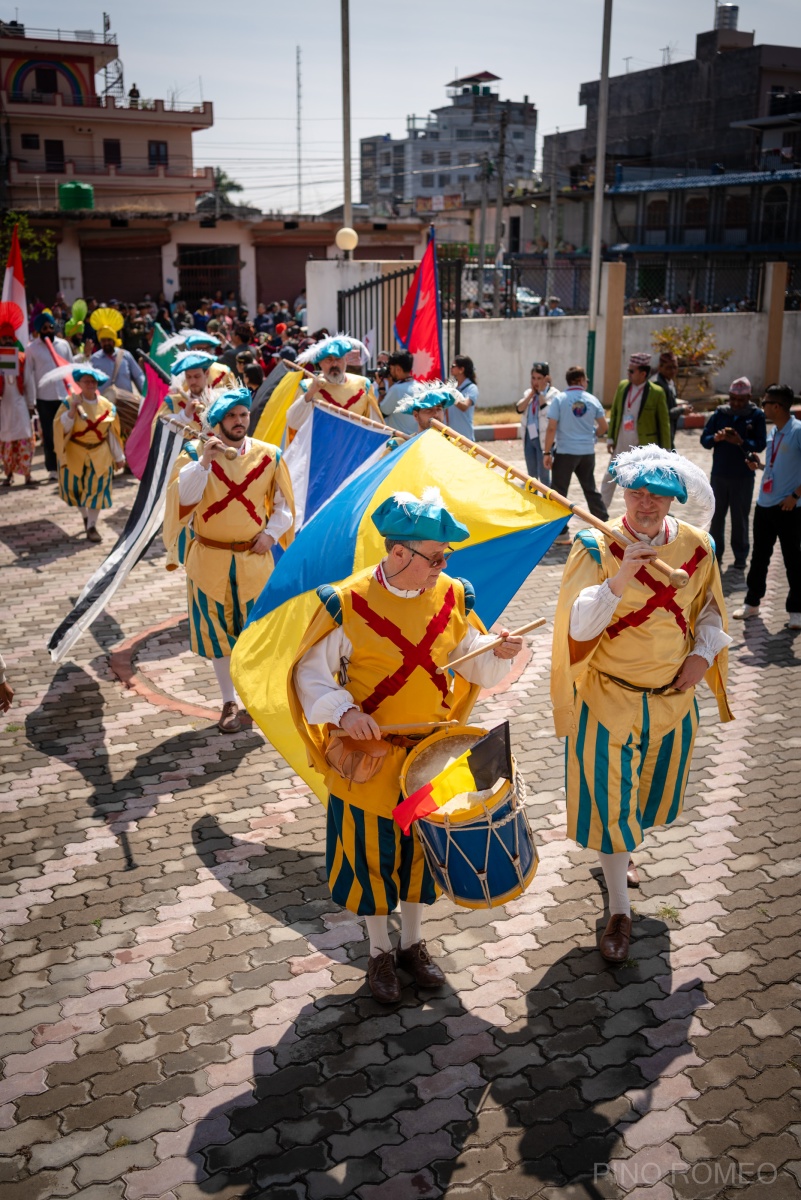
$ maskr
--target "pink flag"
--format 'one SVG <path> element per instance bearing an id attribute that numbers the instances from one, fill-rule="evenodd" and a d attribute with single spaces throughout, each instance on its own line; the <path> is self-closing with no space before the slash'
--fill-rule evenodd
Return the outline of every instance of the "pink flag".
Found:
<path id="1" fill-rule="evenodd" d="M 146 394 L 141 403 L 139 414 L 132 431 L 125 444 L 125 455 L 132 472 L 141 480 L 145 470 L 152 438 L 151 434 L 153 421 L 168 391 L 168 385 L 145 359 L 143 366 L 147 382 Z"/>
<path id="2" fill-rule="evenodd" d="M 24 317 L 23 324 L 17 329 L 17 338 L 24 350 L 30 339 L 27 314 L 27 307 L 22 257 L 18 239 L 17 226 L 13 229 L 11 245 L 2 288 L 2 300 L 14 302 L 20 307 Z"/>
<path id="3" fill-rule="evenodd" d="M 414 356 L 413 372 L 414 378 L 424 381 L 443 378 L 441 323 L 435 239 L 432 226 L 429 241 L 404 302 L 395 320 L 395 336 L 402 347 Z"/>

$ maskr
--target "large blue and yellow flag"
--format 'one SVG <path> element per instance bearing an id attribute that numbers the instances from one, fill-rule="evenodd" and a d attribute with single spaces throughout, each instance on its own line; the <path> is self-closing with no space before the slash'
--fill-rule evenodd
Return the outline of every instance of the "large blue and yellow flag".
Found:
<path id="1" fill-rule="evenodd" d="M 306 748 L 291 717 L 287 695 L 287 676 L 307 627 L 320 602 L 315 592 L 320 585 L 337 583 L 381 559 L 384 552 L 383 540 L 369 517 L 386 498 L 399 491 L 420 495 L 426 486 L 437 485 L 449 510 L 470 529 L 470 536 L 449 558 L 448 575 L 469 579 L 476 592 L 476 612 L 487 627 L 494 623 L 570 519 L 568 509 L 525 489 L 462 450 L 434 430 L 426 430 L 354 477 L 315 513 L 281 557 L 236 644 L 232 659 L 232 674 L 238 694 L 273 746 L 322 799 L 324 792 L 322 775 L 308 765 Z"/>

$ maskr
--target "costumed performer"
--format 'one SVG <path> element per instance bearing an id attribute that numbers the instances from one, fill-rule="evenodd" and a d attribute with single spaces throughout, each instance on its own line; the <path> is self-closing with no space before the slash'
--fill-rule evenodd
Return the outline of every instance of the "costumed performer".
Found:
<path id="1" fill-rule="evenodd" d="M 211 369 L 217 362 L 210 354 L 191 350 L 177 357 L 169 369 L 173 382 L 156 415 L 156 419 L 168 417 L 178 426 L 190 426 L 198 434 L 202 429 L 202 412 L 211 398 L 209 394 Z"/>
<path id="2" fill-rule="evenodd" d="M 191 523 L 193 536 L 186 549 L 187 591 L 191 650 L 212 661 L 222 697 L 222 711 L 218 726 L 225 734 L 241 729 L 241 717 L 230 673 L 230 654 L 253 606 L 273 570 L 272 548 L 279 539 L 284 546 L 291 542 L 294 525 L 294 505 L 289 473 L 276 446 L 246 437 L 252 396 L 245 388 L 219 393 L 205 412 L 204 425 L 214 433 L 204 442 L 189 442 L 177 460 L 168 489 L 164 529 L 164 544 L 172 555 L 181 530 Z M 237 451 L 231 459 L 222 455 L 227 447 Z"/>
<path id="3" fill-rule="evenodd" d="M 1 486 L 12 486 L 14 473 L 22 475 L 26 486 L 37 486 L 39 481 L 33 478 L 31 472 L 35 445 L 34 422 L 37 418 L 34 399 L 30 394 L 26 395 L 24 378 L 25 354 L 17 349 L 17 332 L 25 322 L 22 309 L 15 302 L 3 301 L 0 305 L 0 346 L 6 351 L 0 375 L 0 462 L 4 477 Z"/>
<path id="4" fill-rule="evenodd" d="M 363 376 L 346 372 L 346 358 L 354 350 L 359 351 L 365 360 L 369 357 L 369 350 L 359 341 L 341 333 L 314 343 L 299 355 L 296 361 L 301 365 L 309 363 L 319 368 L 320 373 L 289 407 L 287 414 L 287 440 L 291 441 L 311 412 L 311 401 L 317 397 L 356 416 L 368 416 L 382 424 L 384 420 L 373 395 L 370 381 Z"/>
<path id="5" fill-rule="evenodd" d="M 446 409 L 454 405 L 459 394 L 458 390 L 453 383 L 434 380 L 427 384 L 419 384 L 416 391 L 400 400 L 395 410 L 397 414 L 409 414 L 413 416 L 418 431 L 429 429 L 433 420 L 444 423 Z"/>
<path id="6" fill-rule="evenodd" d="M 97 543 L 103 540 L 97 527 L 98 511 L 112 507 L 112 483 L 114 470 L 123 468 L 125 463 L 119 419 L 115 405 L 97 390 L 108 381 L 108 375 L 85 363 L 72 366 L 70 373 L 80 389 L 80 395 L 70 394 L 62 403 L 61 410 L 54 424 L 54 443 L 58 464 L 60 497 L 67 505 L 80 508 L 88 541 Z"/>
<path id="7" fill-rule="evenodd" d="M 48 482 L 59 483 L 58 464 L 54 447 L 54 425 L 67 391 L 63 376 L 53 376 L 53 367 L 57 359 L 53 353 L 67 363 L 73 362 L 73 353 L 67 341 L 55 336 L 55 322 L 51 310 L 43 310 L 33 320 L 33 328 L 35 335 L 27 345 L 25 357 L 25 382 L 26 394 L 29 404 L 34 403 L 39 416 Z"/>
<path id="8" fill-rule="evenodd" d="M 494 686 L 508 671 L 523 642 L 501 631 L 506 640 L 499 647 L 460 666 L 458 672 L 437 674 L 436 668 L 492 640 L 473 611 L 474 593 L 470 583 L 444 573 L 452 542 L 463 542 L 470 531 L 446 509 L 437 488 L 427 488 L 420 499 L 409 493 L 398 493 L 384 501 L 371 516 L 385 542 L 386 554 L 377 566 L 360 571 L 338 584 L 317 588 L 321 604 L 306 631 L 289 676 L 290 710 L 309 751 L 310 762 L 325 778 L 328 791 L 326 866 L 332 897 L 338 904 L 365 918 L 370 945 L 367 980 L 374 999 L 391 1004 L 401 997 L 396 966 L 408 971 L 420 987 L 440 987 L 445 977 L 428 952 L 420 931 L 424 906 L 433 904 L 437 893 L 415 828 L 404 837 L 391 815 L 400 798 L 400 774 L 411 738 L 389 747 L 378 773 L 367 782 L 346 784 L 324 759 L 331 727 L 338 727 L 357 742 L 381 737 L 381 725 L 445 719 L 465 722 L 482 686 Z M 401 902 L 401 939 L 396 958 L 388 933 L 388 915 Z"/>
<path id="9" fill-rule="evenodd" d="M 199 353 L 211 357 L 212 362 L 209 368 L 208 385 L 214 388 L 235 388 L 239 385 L 236 377 L 226 364 L 213 357 L 221 352 L 222 342 L 214 334 L 198 330 L 186 330 L 165 340 L 156 350 L 156 357 L 160 357 L 177 347 L 184 353 Z"/>
<path id="10" fill-rule="evenodd" d="M 554 631 L 551 687 L 556 735 L 566 737 L 567 834 L 581 846 L 597 851 L 607 886 L 610 919 L 600 940 L 600 952 L 609 963 L 627 960 L 632 926 L 627 887 L 640 885 L 630 856 L 650 827 L 671 824 L 681 813 L 698 721 L 695 687 L 704 677 L 716 697 L 722 722 L 733 719 L 726 698 L 727 648 L 731 640 L 725 630 L 725 607 L 714 545 L 708 533 L 669 514 L 672 502 L 693 500 L 707 525 L 714 508 L 713 492 L 702 470 L 675 452 L 651 445 L 625 450 L 611 465 L 615 481 L 623 490 L 626 514 L 610 523 L 635 540 L 625 549 L 591 528 L 578 533 L 567 562 L 558 599 Z M 686 586 L 678 590 L 648 565 L 657 557 L 690 576 Z"/>

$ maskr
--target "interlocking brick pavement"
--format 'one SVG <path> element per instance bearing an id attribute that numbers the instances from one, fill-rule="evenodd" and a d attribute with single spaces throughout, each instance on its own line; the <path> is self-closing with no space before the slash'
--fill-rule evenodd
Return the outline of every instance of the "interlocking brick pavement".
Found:
<path id="1" fill-rule="evenodd" d="M 476 716 L 489 722 L 509 716 L 542 862 L 526 895 L 492 913 L 458 910 L 441 898 L 427 920 L 426 935 L 449 975 L 442 995 L 405 993 L 394 1010 L 375 1005 L 363 984 L 367 950 L 360 923 L 332 906 L 323 878 L 323 809 L 254 728 L 227 739 L 215 730 L 216 701 L 212 670 L 187 652 L 183 578 L 166 572 L 156 545 L 68 661 L 54 668 L 43 643 L 104 553 L 80 537 L 80 519 L 44 488 L 0 495 L 0 554 L 6 597 L 3 648 L 18 697 L 0 726 L 2 852 L 0 974 L 0 1200 L 78 1197 L 82 1200 L 329 1199 L 628 1197 L 635 1199 L 801 1195 L 801 1022 L 798 954 L 800 638 L 783 628 L 784 576 L 774 561 L 760 620 L 735 628 L 730 690 L 738 721 L 721 728 L 710 693 L 700 690 L 701 723 L 684 814 L 672 828 L 650 833 L 636 857 L 642 874 L 630 961 L 613 971 L 596 951 L 605 900 L 595 856 L 566 841 L 561 747 L 553 736 L 548 701 L 550 631 L 534 634 L 530 654 L 512 684 L 481 700 Z M 566 549 L 556 547 L 529 579 L 505 615 L 510 624 L 553 611 Z M 119 530 L 135 489 L 126 477 L 105 528 Z M 730 606 L 743 598 L 743 577 L 724 575 Z M 682 434 L 678 447 L 708 467 L 693 435 Z"/>

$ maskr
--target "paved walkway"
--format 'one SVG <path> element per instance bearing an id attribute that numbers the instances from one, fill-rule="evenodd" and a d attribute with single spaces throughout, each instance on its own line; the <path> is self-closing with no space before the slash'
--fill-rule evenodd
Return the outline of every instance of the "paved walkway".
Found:
<path id="1" fill-rule="evenodd" d="M 44 487 L 34 493 L 13 489 L 0 495 L 0 547 L 5 617 L 2 643 L 19 703 L 0 722 L 2 871 L 0 1200 L 112 1200 L 224 1198 L 403 1200 L 432 1197 L 508 1200 L 530 1197 L 787 1198 L 801 1195 L 798 779 L 801 742 L 801 636 L 783 629 L 784 575 L 775 563 L 761 620 L 735 630 L 730 690 L 738 721 L 721 728 L 709 692 L 700 693 L 702 720 L 684 815 L 672 828 L 650 834 L 638 857 L 642 875 L 630 962 L 609 970 L 595 949 L 604 898 L 594 856 L 565 841 L 561 746 L 553 736 L 548 703 L 549 631 L 534 636 L 530 661 L 511 688 L 482 700 L 477 716 L 488 723 L 509 716 L 541 856 L 540 870 L 525 896 L 502 909 L 475 913 L 438 901 L 424 931 L 449 974 L 446 992 L 420 1001 L 409 987 L 396 1010 L 377 1007 L 363 986 L 367 947 L 359 924 L 331 904 L 324 881 L 321 808 L 255 730 L 225 739 L 212 726 L 216 708 L 211 671 L 186 651 L 183 579 L 165 572 L 156 546 L 69 661 L 54 670 L 42 645 L 105 551 L 79 537 L 80 518 Z M 515 598 L 509 620 L 552 613 L 566 550 L 556 547 Z M 125 479 L 110 523 L 119 529 L 135 488 Z M 742 597 L 742 576 L 724 578 L 732 605 Z M 707 462 L 689 433 L 678 446 Z"/>

